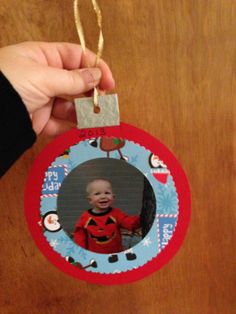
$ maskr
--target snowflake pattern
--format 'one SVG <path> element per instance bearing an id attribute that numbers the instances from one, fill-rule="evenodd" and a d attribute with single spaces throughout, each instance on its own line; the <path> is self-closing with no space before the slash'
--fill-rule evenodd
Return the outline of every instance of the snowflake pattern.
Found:
<path id="1" fill-rule="evenodd" d="M 149 237 L 148 237 L 144 239 L 142 243 L 143 246 L 149 247 L 152 243 L 152 242 Z"/>
<path id="2" fill-rule="evenodd" d="M 71 239 L 67 236 L 63 235 L 64 236 L 61 236 L 57 239 L 61 242 L 59 243 L 63 243 L 64 245 L 68 243 L 70 240 Z"/>
<path id="3" fill-rule="evenodd" d="M 157 203 L 158 201 L 158 207 L 157 211 L 158 213 L 167 214 L 177 214 L 178 212 L 178 201 L 176 195 L 176 191 L 173 189 L 165 189 L 167 188 L 163 185 L 159 185 L 158 190 L 158 198 Z"/>
<path id="4" fill-rule="evenodd" d="M 81 248 L 78 248 L 78 253 L 81 258 L 85 260 L 87 258 L 87 254 L 85 250 Z"/>
<path id="5" fill-rule="evenodd" d="M 52 239 L 50 242 L 50 246 L 54 248 L 56 248 L 59 244 L 58 240 L 56 239 Z"/>
<path id="6" fill-rule="evenodd" d="M 135 166 L 138 160 L 138 155 L 133 156 L 131 157 L 130 164 L 131 164 Z"/>

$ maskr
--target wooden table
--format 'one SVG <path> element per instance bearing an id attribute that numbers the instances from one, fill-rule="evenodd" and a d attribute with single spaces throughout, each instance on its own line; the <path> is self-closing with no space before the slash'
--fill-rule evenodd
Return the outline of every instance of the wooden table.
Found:
<path id="1" fill-rule="evenodd" d="M 192 194 L 192 218 L 186 240 L 175 258 L 158 272 L 139 282 L 120 286 L 100 286 L 78 281 L 61 272 L 48 262 L 35 245 L 28 230 L 24 216 L 24 186 L 33 160 L 50 139 L 40 137 L 31 150 L 27 151 L 2 179 L 0 183 L 1 239 L 0 282 L 0 313 L 103 313 L 222 314 L 233 314 L 236 310 L 236 274 L 235 265 L 236 257 L 235 242 L 236 238 L 235 187 L 235 97 L 236 5 L 235 0 L 178 0 L 127 0 L 100 0 L 104 21 L 105 50 L 104 57 L 111 67 L 117 83 L 122 121 L 138 126 L 155 136 L 173 151 L 188 175 Z M 1 0 L 0 8 L 1 46 L 27 40 L 42 41 L 78 41 L 73 19 L 72 1 L 51 1 Z M 90 4 L 88 0 L 82 2 L 82 15 L 88 45 L 91 49 L 96 50 L 97 29 L 94 15 Z"/>

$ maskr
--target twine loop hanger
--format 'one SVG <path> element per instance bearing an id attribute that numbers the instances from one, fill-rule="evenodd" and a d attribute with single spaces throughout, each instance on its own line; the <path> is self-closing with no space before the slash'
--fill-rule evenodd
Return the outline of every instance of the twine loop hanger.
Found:
<path id="1" fill-rule="evenodd" d="M 100 59 L 102 55 L 104 46 L 104 39 L 102 29 L 102 16 L 100 8 L 96 0 L 91 0 L 92 4 L 93 4 L 93 8 L 96 14 L 98 27 L 99 27 L 99 31 L 98 48 L 96 56 L 95 67 L 97 67 Z M 79 4 L 79 0 L 74 0 L 74 12 L 75 22 L 80 42 L 85 59 L 86 61 L 86 45 L 84 33 L 82 24 L 80 16 Z M 94 86 L 93 102 L 94 104 L 94 113 L 99 113 L 100 111 L 99 103 L 98 101 L 99 91 L 98 87 Z"/>

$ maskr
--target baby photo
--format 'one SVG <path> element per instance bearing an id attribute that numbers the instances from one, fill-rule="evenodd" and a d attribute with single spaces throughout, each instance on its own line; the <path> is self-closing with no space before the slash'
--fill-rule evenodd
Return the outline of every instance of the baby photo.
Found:
<path id="1" fill-rule="evenodd" d="M 58 212 L 61 224 L 63 228 L 73 240 L 77 244 L 81 247 L 93 252 L 104 254 L 108 254 L 117 253 L 129 249 L 140 241 L 147 233 L 151 227 L 155 216 L 156 202 L 152 187 L 144 175 L 134 167 L 130 165 L 125 161 L 108 158 L 102 158 L 86 162 L 75 169 L 64 181 L 60 190 L 58 201 Z"/>

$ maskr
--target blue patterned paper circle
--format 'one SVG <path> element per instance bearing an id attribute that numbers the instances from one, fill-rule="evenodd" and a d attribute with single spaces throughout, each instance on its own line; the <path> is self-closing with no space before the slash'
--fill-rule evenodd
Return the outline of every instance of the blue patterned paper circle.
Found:
<path id="1" fill-rule="evenodd" d="M 86 271 L 107 274 L 125 272 L 142 266 L 157 256 L 164 248 L 168 243 L 172 236 L 176 226 L 178 217 L 178 197 L 174 182 L 170 172 L 164 162 L 154 155 L 148 150 L 136 143 L 126 140 L 124 146 L 121 150 L 126 162 L 138 169 L 147 178 L 153 189 L 156 200 L 156 213 L 154 221 L 150 230 L 142 240 L 130 249 L 116 254 L 118 258 L 116 262 L 110 263 L 110 254 L 100 254 L 89 251 L 80 247 L 72 240 L 61 226 L 58 216 L 57 205 L 58 196 L 60 188 L 64 180 L 70 173 L 74 169 L 80 165 L 90 160 L 107 157 L 104 151 L 91 145 L 91 140 L 85 140 L 71 147 L 61 156 L 57 158 L 52 163 L 45 173 L 44 182 L 41 193 L 41 202 L 40 211 L 42 218 L 42 222 L 44 235 L 52 248 L 70 263 L 82 265 Z M 120 159 L 120 151 L 111 151 L 109 158 Z M 129 259 L 130 254 L 136 258 Z M 101 138 L 95 139 L 99 142 Z"/>

